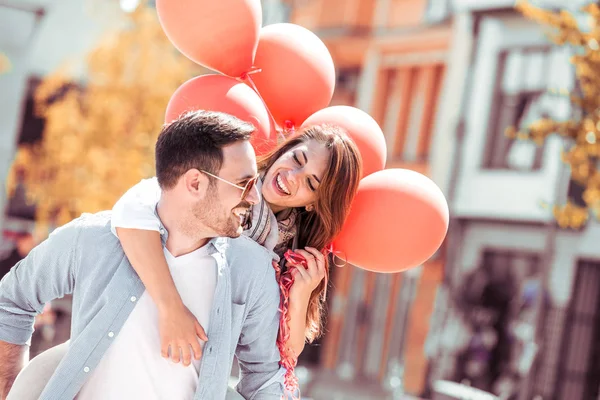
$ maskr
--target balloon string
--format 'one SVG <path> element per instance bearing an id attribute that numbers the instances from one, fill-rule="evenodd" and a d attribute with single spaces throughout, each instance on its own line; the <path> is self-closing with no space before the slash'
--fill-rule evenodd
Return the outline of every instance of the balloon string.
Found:
<path id="1" fill-rule="evenodd" d="M 275 128 L 279 135 L 279 140 L 283 141 L 287 138 L 284 134 L 284 131 L 277 123 L 269 108 L 258 90 L 251 76 L 251 75 L 262 71 L 261 69 L 252 67 L 252 69 L 244 73 L 238 78 L 241 82 L 246 83 L 255 91 L 263 103 Z M 288 130 L 287 127 L 287 120 L 286 123 L 286 130 Z M 293 131 L 293 125 L 292 128 Z"/>
<path id="2" fill-rule="evenodd" d="M 332 254 L 343 261 L 343 263 L 338 265 L 339 264 L 335 263 L 335 258 L 334 261 L 334 265 L 337 267 L 343 267 L 349 264 L 347 261 L 347 256 L 344 252 L 339 250 L 335 250 L 333 244 L 332 244 L 325 250 L 330 254 Z"/>
<path id="3" fill-rule="evenodd" d="M 290 333 L 289 296 L 290 289 L 294 282 L 294 278 L 289 269 L 283 273 L 277 262 L 273 261 L 273 266 L 275 270 L 278 283 L 280 287 L 280 306 L 279 310 L 281 314 L 277 340 L 277 344 L 280 354 L 280 365 L 286 369 L 284 380 L 285 396 L 282 396 L 282 399 L 287 399 L 291 396 L 292 399 L 296 399 L 295 393 L 299 390 L 298 378 L 295 375 L 294 370 L 297 364 L 298 358 L 289 345 Z"/>

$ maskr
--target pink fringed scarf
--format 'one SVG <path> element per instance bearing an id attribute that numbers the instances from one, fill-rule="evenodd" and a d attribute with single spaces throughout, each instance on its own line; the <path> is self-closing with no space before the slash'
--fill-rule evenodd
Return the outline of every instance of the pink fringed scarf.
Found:
<path id="1" fill-rule="evenodd" d="M 298 360 L 297 356 L 288 344 L 290 337 L 289 295 L 290 289 L 294 281 L 289 269 L 283 273 L 277 262 L 273 261 L 273 266 L 276 272 L 276 277 L 280 287 L 280 306 L 279 310 L 281 314 L 280 319 L 279 330 L 277 340 L 277 346 L 281 355 L 280 365 L 285 368 L 286 372 L 284 378 L 284 384 L 286 392 L 286 397 L 291 396 L 292 399 L 300 398 L 294 395 L 299 390 L 298 380 L 294 372 Z M 288 249 L 286 256 L 291 253 Z"/>
<path id="2" fill-rule="evenodd" d="M 280 311 L 281 313 L 277 344 L 281 356 L 280 365 L 286 369 L 284 380 L 284 385 L 286 392 L 285 398 L 297 399 L 301 398 L 295 394 L 299 392 L 298 378 L 295 375 L 294 371 L 298 361 L 298 356 L 288 344 L 290 337 L 289 294 L 295 279 L 291 273 L 291 267 L 282 273 L 280 266 L 274 261 L 273 266 L 276 272 L 276 278 L 280 287 Z M 289 263 L 294 264 L 299 264 L 306 269 L 307 265 L 305 258 L 291 250 L 287 250 L 284 255 L 285 260 Z M 326 298 L 327 276 L 325 278 L 325 289 L 323 292 L 323 298 Z"/>

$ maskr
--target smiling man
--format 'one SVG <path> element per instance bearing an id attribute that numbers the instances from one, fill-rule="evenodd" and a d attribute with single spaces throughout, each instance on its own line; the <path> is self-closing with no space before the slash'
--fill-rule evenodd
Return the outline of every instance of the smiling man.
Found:
<path id="1" fill-rule="evenodd" d="M 240 362 L 241 380 L 236 389 L 246 398 L 279 400 L 284 391 L 278 376 L 280 359 L 276 339 L 279 323 L 279 292 L 271 262 L 273 254 L 246 237 L 238 238 L 249 207 L 257 202 L 255 153 L 248 141 L 255 127 L 222 113 L 200 111 L 191 113 L 164 127 L 156 146 L 156 167 L 161 196 L 156 208 L 164 250 L 176 286 L 185 304 L 198 320 L 206 332 L 201 343 L 202 359 L 184 367 L 161 357 L 157 307 L 127 259 L 117 238 L 111 232 L 111 214 L 107 212 L 83 216 L 60 228 L 13 268 L 0 283 L 0 398 L 4 398 L 21 367 L 21 362 L 31 336 L 34 318 L 42 310 L 45 302 L 73 293 L 72 334 L 69 349 L 41 395 L 40 399 L 71 399 L 77 396 L 79 400 L 122 398 L 164 399 L 224 399 L 234 354 Z"/>

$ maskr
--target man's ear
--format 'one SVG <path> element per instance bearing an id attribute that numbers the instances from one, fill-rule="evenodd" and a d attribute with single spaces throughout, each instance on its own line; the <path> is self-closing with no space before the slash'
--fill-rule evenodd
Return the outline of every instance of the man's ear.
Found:
<path id="1" fill-rule="evenodd" d="M 186 189 L 192 196 L 200 198 L 204 197 L 208 188 L 209 181 L 207 175 L 203 173 L 197 169 L 190 169 L 184 174 L 183 179 L 184 184 Z"/>

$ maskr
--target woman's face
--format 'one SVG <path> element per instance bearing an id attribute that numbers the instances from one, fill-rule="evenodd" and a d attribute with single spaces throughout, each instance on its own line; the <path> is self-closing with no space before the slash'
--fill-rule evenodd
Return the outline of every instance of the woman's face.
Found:
<path id="1" fill-rule="evenodd" d="M 268 202 L 275 213 L 287 208 L 310 206 L 317 199 L 317 192 L 329 162 L 330 152 L 324 145 L 314 140 L 310 140 L 291 149 L 278 158 L 265 175 L 262 191 L 263 198 Z"/>

